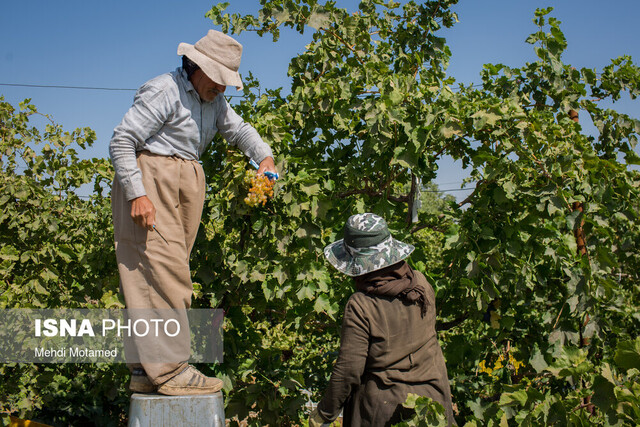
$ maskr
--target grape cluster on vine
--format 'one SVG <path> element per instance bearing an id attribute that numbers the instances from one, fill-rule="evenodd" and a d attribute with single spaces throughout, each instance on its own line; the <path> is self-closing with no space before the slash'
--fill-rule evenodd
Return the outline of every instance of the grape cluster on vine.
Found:
<path id="1" fill-rule="evenodd" d="M 269 198 L 273 197 L 273 186 L 275 181 L 262 174 L 259 175 L 252 171 L 247 171 L 244 182 L 250 185 L 249 194 L 245 197 L 244 202 L 250 207 L 254 207 L 260 205 L 264 206 Z"/>

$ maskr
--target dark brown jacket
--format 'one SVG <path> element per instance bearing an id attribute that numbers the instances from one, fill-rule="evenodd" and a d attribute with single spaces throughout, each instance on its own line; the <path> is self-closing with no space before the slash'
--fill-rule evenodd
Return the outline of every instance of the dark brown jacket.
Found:
<path id="1" fill-rule="evenodd" d="M 450 390 L 445 363 L 435 330 L 435 295 L 431 286 L 421 272 L 415 272 L 415 279 L 427 289 L 428 311 L 422 318 L 420 304 L 406 302 L 396 297 L 375 296 L 357 292 L 351 296 L 345 308 L 342 326 L 340 351 L 327 389 L 318 407 L 319 414 L 327 421 L 335 420 L 343 407 L 343 426 L 389 426 L 402 420 L 402 404 L 409 393 L 430 397 L 444 406 L 450 423 L 454 423 Z"/>

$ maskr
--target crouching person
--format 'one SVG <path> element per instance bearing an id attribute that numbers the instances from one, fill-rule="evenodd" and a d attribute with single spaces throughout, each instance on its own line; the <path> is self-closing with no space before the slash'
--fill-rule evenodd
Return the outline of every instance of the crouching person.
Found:
<path id="1" fill-rule="evenodd" d="M 400 422 L 406 409 L 402 405 L 409 393 L 427 396 L 444 406 L 449 424 L 454 423 L 450 390 L 444 358 L 435 332 L 436 312 L 434 291 L 422 273 L 414 270 L 404 261 L 415 247 L 392 238 L 384 219 L 374 214 L 367 213 L 350 216 L 344 230 L 344 238 L 326 247 L 324 253 L 329 262 L 342 273 L 354 277 L 356 290 L 347 302 L 343 318 L 339 355 L 323 398 L 311 415 L 309 426 L 326 425 L 336 419 L 343 409 L 343 426 L 388 426 Z"/>

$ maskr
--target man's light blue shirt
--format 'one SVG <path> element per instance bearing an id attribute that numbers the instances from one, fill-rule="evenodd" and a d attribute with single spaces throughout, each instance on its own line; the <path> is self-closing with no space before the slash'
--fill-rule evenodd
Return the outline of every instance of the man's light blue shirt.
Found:
<path id="1" fill-rule="evenodd" d="M 273 157 L 271 149 L 261 138 L 255 129 L 234 112 L 222 94 L 210 102 L 202 101 L 181 67 L 173 72 L 161 75 L 145 83 L 136 93 L 133 104 L 114 131 L 109 147 L 111 160 L 128 201 L 146 194 L 142 181 L 142 175 L 136 163 L 136 152 L 146 150 L 157 155 L 174 156 L 189 160 L 198 160 L 218 132 L 232 145 L 238 146 L 247 156 L 259 163 L 268 156 Z"/>

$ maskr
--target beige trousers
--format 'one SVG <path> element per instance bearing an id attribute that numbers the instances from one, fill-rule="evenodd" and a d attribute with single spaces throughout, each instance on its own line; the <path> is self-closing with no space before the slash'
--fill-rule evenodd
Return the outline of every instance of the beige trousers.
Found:
<path id="1" fill-rule="evenodd" d="M 155 224 L 159 232 L 149 231 L 135 224 L 132 219 L 130 202 L 126 200 L 119 181 L 114 179 L 112 190 L 112 205 L 116 254 L 120 278 L 120 287 L 128 309 L 186 309 L 190 307 L 193 290 L 189 266 L 189 258 L 200 223 L 205 193 L 205 179 L 202 167 L 198 162 L 172 157 L 156 155 L 144 151 L 137 154 L 137 163 L 142 173 L 143 183 L 148 197 L 156 208 Z M 182 371 L 190 356 L 189 333 L 186 340 L 155 340 L 133 347 L 138 354 L 133 356 L 140 362 L 153 384 L 160 384 Z M 180 362 L 162 363 L 149 363 L 144 360 L 156 360 L 164 355 L 169 355 L 168 360 L 180 360 Z"/>

